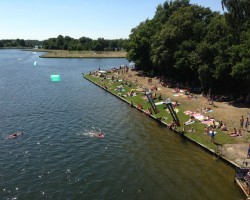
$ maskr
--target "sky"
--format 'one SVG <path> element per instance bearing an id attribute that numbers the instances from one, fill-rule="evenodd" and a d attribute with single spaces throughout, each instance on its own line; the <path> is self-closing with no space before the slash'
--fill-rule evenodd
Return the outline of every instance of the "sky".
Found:
<path id="1" fill-rule="evenodd" d="M 159 4 L 163 4 L 166 0 L 21 0 L 0 0 L 0 6 L 1 10 L 0 15 L 0 39 L 34 39 L 43 40 L 54 37 L 57 37 L 58 35 L 67 36 L 77 39 L 84 36 L 93 39 L 101 38 L 108 39 L 113 39 L 128 38 L 132 28 L 134 28 L 147 19 L 152 19 Z M 220 0 L 190 0 L 190 4 L 197 4 L 205 7 L 209 7 L 214 11 L 222 12 Z"/>

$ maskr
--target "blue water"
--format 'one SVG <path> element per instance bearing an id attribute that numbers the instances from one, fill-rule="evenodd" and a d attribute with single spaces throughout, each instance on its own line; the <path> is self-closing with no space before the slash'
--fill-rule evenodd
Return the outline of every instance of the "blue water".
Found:
<path id="1" fill-rule="evenodd" d="M 17 50 L 0 50 L 0 192 L 0 199 L 120 199 L 209 199 L 244 199 L 242 192 L 234 183 L 234 170 L 221 161 L 203 151 L 198 147 L 188 142 L 138 111 L 84 79 L 82 74 L 99 68 L 106 69 L 129 63 L 126 59 L 52 59 L 38 58 L 42 53 L 35 53 Z M 23 131 L 24 135 L 13 139 L 4 139 L 10 134 L 16 131 Z M 104 139 L 91 137 L 92 131 L 101 131 L 106 134 Z M 49 76 L 53 74 L 61 76 L 61 82 L 52 82 Z M 33 65 L 36 60 L 38 65 Z"/>

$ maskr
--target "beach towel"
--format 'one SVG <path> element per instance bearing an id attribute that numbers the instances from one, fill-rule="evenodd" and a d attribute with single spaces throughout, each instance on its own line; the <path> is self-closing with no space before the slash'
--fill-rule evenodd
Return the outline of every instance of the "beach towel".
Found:
<path id="1" fill-rule="evenodd" d="M 195 112 L 189 111 L 184 111 L 184 114 L 189 115 L 193 114 Z"/>
<path id="2" fill-rule="evenodd" d="M 189 121 L 185 122 L 185 125 L 189 125 L 194 123 L 196 121 Z"/>
<path id="3" fill-rule="evenodd" d="M 155 105 L 161 105 L 165 103 L 166 102 L 161 101 L 160 102 L 156 102 Z"/>
<path id="4" fill-rule="evenodd" d="M 195 116 L 195 120 L 196 119 L 200 121 L 204 120 L 204 116 L 202 115 L 199 115 Z"/>
<path id="5" fill-rule="evenodd" d="M 213 123 L 213 121 L 211 120 L 207 120 L 200 122 L 203 124 L 212 125 Z"/>

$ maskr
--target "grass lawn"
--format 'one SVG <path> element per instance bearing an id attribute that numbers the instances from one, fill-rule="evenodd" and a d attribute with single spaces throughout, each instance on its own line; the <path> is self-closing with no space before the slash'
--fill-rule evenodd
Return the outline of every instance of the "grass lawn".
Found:
<path id="1" fill-rule="evenodd" d="M 119 75 L 109 73 L 107 75 L 108 79 L 101 78 L 98 76 L 89 75 L 89 74 L 84 75 L 84 77 L 94 82 L 101 87 L 105 84 L 110 92 L 129 102 L 132 101 L 134 106 L 137 106 L 138 102 L 142 104 L 143 110 L 150 108 L 151 106 L 146 97 L 142 92 L 137 92 L 137 96 L 131 97 L 126 97 L 126 93 L 132 90 L 136 90 L 138 85 L 135 83 L 130 82 L 130 84 L 126 81 L 120 81 L 112 83 L 110 78 L 112 75 L 118 79 L 120 79 Z M 194 119 L 195 123 L 191 125 L 185 126 L 185 135 L 195 141 L 205 146 L 210 149 L 215 149 L 215 144 L 210 141 L 210 137 L 204 134 L 204 129 L 205 125 L 199 122 L 198 120 Z M 159 119 L 168 124 L 170 124 L 173 119 L 168 110 L 165 104 L 157 105 L 159 113 L 155 114 L 153 111 L 153 116 Z M 228 144 L 237 143 L 237 138 L 230 137 L 228 134 L 217 129 L 216 131 L 215 140 L 216 143 L 224 144 Z M 177 131 L 182 131 L 184 122 L 188 121 L 189 116 L 184 114 L 185 108 L 181 105 L 176 107 L 178 110 L 177 115 L 181 123 L 181 127 L 176 127 Z M 123 85 L 124 91 L 117 91 L 117 87 Z M 193 129 L 194 127 L 195 132 L 193 133 L 188 132 L 192 125 Z M 155 103 L 160 101 L 156 98 Z M 164 100 L 167 97 L 162 96 Z"/>

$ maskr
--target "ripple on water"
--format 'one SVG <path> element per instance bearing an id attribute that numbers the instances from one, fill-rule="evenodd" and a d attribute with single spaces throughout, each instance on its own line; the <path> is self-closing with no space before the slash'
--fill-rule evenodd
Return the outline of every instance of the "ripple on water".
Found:
<path id="1" fill-rule="evenodd" d="M 82 78 L 82 72 L 86 73 L 97 69 L 99 65 L 108 68 L 126 63 L 126 59 L 41 59 L 37 68 L 33 67 L 34 59 L 33 54 L 29 54 L 15 50 L 0 54 L 0 61 L 5 65 L 0 67 L 0 105 L 1 109 L 0 116 L 1 137 L 0 142 L 0 179 L 1 185 L 0 196 L 4 199 L 144 199 L 237 199 L 243 196 L 232 184 L 233 172 L 230 168 L 179 137 L 135 109 Z M 24 131 L 24 136 L 11 140 L 5 140 L 4 136 L 18 130 Z M 100 130 L 106 135 L 104 139 L 89 137 L 88 132 Z M 49 81 L 50 75 L 55 73 L 61 74 L 62 81 L 57 83 Z M 19 64 L 13 65 L 12 58 L 23 58 Z M 6 81 L 18 73 L 13 81 Z"/>

